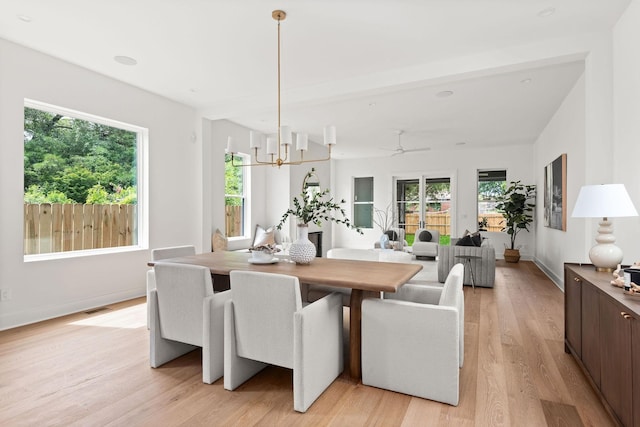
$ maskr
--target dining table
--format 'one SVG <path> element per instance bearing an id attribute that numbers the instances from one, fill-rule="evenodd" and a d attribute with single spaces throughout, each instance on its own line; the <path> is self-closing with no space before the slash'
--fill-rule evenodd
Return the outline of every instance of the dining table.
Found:
<path id="1" fill-rule="evenodd" d="M 163 262 L 181 263 L 204 266 L 210 269 L 213 279 L 214 292 L 229 290 L 229 273 L 234 270 L 255 271 L 283 274 L 297 277 L 302 284 L 330 286 L 351 289 L 349 313 L 349 376 L 358 382 L 361 378 L 361 310 L 363 297 L 380 297 L 380 292 L 395 292 L 423 268 L 421 264 L 351 260 L 316 257 L 310 264 L 296 264 L 283 257 L 271 263 L 258 263 L 250 262 L 252 254 L 232 251 L 219 251 L 161 260 Z M 150 267 L 155 262 L 149 262 Z"/>

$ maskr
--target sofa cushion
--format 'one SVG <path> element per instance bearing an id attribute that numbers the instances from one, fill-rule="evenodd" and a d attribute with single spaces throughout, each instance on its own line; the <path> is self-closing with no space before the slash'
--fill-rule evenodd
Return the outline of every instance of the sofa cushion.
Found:
<path id="1" fill-rule="evenodd" d="M 425 230 L 421 232 L 419 236 L 419 240 L 423 242 L 431 242 L 432 238 L 432 234 L 429 231 Z"/>

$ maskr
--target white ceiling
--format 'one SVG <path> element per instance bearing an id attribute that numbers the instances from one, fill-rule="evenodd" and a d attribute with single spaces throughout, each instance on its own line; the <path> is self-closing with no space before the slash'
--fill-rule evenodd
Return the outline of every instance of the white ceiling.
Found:
<path id="1" fill-rule="evenodd" d="M 584 69 L 583 59 L 595 34 L 610 31 L 630 0 L 327 0 L 100 0 L 0 0 L 0 37 L 46 53 L 197 108 L 209 119 L 224 118 L 267 133 L 276 131 L 276 23 L 270 15 L 275 8 L 285 10 L 288 15 L 282 26 L 282 122 L 297 131 L 308 132 L 312 140 L 321 141 L 322 127 L 330 123 L 338 126 L 337 158 L 388 156 L 397 145 L 396 129 L 403 129 L 402 143 L 405 148 L 462 149 L 533 143 Z M 134 57 L 138 65 L 128 66 L 114 62 L 114 55 Z M 538 14 L 552 6 L 556 12 L 545 17 Z M 444 90 L 454 92 L 449 98 L 435 95 Z"/>

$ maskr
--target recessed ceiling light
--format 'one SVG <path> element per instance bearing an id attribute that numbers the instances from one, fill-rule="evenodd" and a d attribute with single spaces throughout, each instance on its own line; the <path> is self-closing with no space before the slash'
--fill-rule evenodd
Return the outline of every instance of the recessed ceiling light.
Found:
<path id="1" fill-rule="evenodd" d="M 32 20 L 32 18 L 30 16 L 22 14 L 18 14 L 17 17 L 19 19 L 24 22 L 30 23 Z"/>
<path id="2" fill-rule="evenodd" d="M 446 91 L 443 91 L 436 93 L 436 97 L 443 98 L 451 96 L 455 92 L 448 90 L 444 90 Z"/>
<path id="3" fill-rule="evenodd" d="M 376 102 L 371 102 L 367 105 L 370 107 L 372 107 L 376 106 Z"/>
<path id="4" fill-rule="evenodd" d="M 523 84 L 528 84 L 532 82 L 532 79 L 530 78 L 526 78 L 522 80 L 519 82 Z"/>
<path id="5" fill-rule="evenodd" d="M 131 57 L 118 55 L 114 57 L 114 60 L 119 63 L 123 65 L 125 65 L 132 66 L 137 64 L 137 60 Z"/>
<path id="6" fill-rule="evenodd" d="M 540 17 L 548 17 L 552 15 L 556 12 L 556 9 L 553 7 L 550 7 L 543 9 L 537 13 L 537 16 Z"/>
<path id="7" fill-rule="evenodd" d="M 466 142 L 457 142 L 455 145 L 459 146 L 466 145 Z"/>

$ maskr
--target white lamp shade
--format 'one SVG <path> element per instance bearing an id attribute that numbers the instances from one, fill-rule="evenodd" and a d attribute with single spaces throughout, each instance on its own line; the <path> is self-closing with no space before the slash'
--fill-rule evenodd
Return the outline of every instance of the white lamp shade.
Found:
<path id="1" fill-rule="evenodd" d="M 282 145 L 291 145 L 292 141 L 292 135 L 291 128 L 288 126 L 281 126 L 280 131 L 280 141 Z"/>
<path id="2" fill-rule="evenodd" d="M 275 138 L 267 138 L 267 154 L 276 154 L 277 152 L 277 139 Z"/>
<path id="3" fill-rule="evenodd" d="M 261 133 L 256 131 L 250 131 L 250 148 L 252 149 L 256 148 L 261 149 L 264 137 L 265 136 Z"/>
<path id="4" fill-rule="evenodd" d="M 325 126 L 324 131 L 324 144 L 327 145 L 335 145 L 336 143 L 336 127 L 332 125 L 328 125 L 330 126 Z"/>
<path id="5" fill-rule="evenodd" d="M 234 154 L 238 152 L 237 149 L 237 147 L 233 138 L 229 136 L 227 142 L 226 152 L 230 154 Z"/>
<path id="6" fill-rule="evenodd" d="M 307 151 L 308 149 L 308 134 L 304 133 L 296 133 L 296 149 L 298 150 Z"/>
<path id="7" fill-rule="evenodd" d="M 572 213 L 572 217 L 593 218 L 604 218 L 638 216 L 638 213 L 631 200 L 623 184 L 604 184 L 602 185 L 585 185 L 581 189 Z"/>

